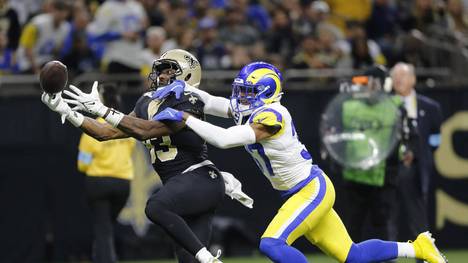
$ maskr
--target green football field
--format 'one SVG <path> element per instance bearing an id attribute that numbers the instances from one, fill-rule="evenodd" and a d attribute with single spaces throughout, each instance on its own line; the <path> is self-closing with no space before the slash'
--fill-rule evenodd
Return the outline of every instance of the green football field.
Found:
<path id="1" fill-rule="evenodd" d="M 449 263 L 468 263 L 468 250 L 458 250 L 456 251 L 444 251 L 444 253 L 447 257 Z M 272 262 L 265 258 L 259 257 L 254 257 L 250 258 L 229 258 L 223 259 L 223 263 L 265 263 Z M 310 263 L 336 263 L 336 261 L 319 254 L 315 254 L 313 255 L 309 255 L 308 258 Z M 153 261 L 123 261 L 126 263 L 174 263 L 174 260 L 155 260 Z M 401 259 L 396 262 L 403 263 L 414 263 L 415 261 L 411 259 Z"/>

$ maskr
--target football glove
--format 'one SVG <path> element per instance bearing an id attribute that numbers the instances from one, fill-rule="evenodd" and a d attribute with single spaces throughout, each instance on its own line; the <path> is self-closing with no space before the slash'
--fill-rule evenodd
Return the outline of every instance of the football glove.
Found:
<path id="1" fill-rule="evenodd" d="M 69 106 L 64 100 L 61 96 L 61 92 L 53 94 L 46 93 L 44 92 L 41 97 L 41 101 L 51 109 L 51 110 L 56 112 L 61 115 L 61 121 L 63 125 L 66 119 L 72 124 L 76 127 L 81 126 L 84 120 L 84 116 L 81 114 L 72 110 Z"/>
<path id="2" fill-rule="evenodd" d="M 69 106 L 64 100 L 61 96 L 61 92 L 51 94 L 43 92 L 42 97 L 41 95 L 41 100 L 44 104 L 48 106 L 49 109 L 58 113 L 61 117 L 62 124 L 64 123 L 66 118 L 72 111 L 72 110 Z"/>
<path id="3" fill-rule="evenodd" d="M 107 113 L 108 109 L 101 101 L 99 95 L 97 87 L 98 87 L 98 82 L 94 81 L 91 92 L 89 94 L 81 91 L 80 89 L 73 85 L 68 86 L 73 92 L 66 90 L 63 92 L 72 99 L 65 99 L 65 102 L 74 106 L 73 110 L 79 110 L 84 111 L 99 117 L 103 117 Z"/>
<path id="4" fill-rule="evenodd" d="M 152 99 L 162 99 L 168 96 L 172 93 L 174 93 L 177 100 L 180 99 L 180 98 L 183 93 L 185 89 L 185 82 L 181 80 L 175 80 L 175 81 L 168 85 L 157 89 L 152 95 Z"/>
<path id="5" fill-rule="evenodd" d="M 152 119 L 158 121 L 174 121 L 181 122 L 183 118 L 183 112 L 181 111 L 179 111 L 169 107 L 165 109 L 153 117 Z"/>

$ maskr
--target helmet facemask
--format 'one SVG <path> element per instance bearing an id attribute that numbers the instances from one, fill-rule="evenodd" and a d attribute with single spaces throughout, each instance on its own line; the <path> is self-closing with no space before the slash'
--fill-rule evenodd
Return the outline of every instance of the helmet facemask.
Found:
<path id="1" fill-rule="evenodd" d="M 157 88 L 171 84 L 178 76 L 182 75 L 182 68 L 176 60 L 168 59 L 158 59 L 153 64 L 152 71 L 149 75 L 148 78 L 151 83 L 150 90 L 156 90 Z M 165 70 L 173 71 L 168 74 L 170 74 L 169 79 L 166 81 L 161 80 L 160 77 Z"/>
<path id="2" fill-rule="evenodd" d="M 264 96 L 261 95 L 265 92 L 265 88 L 263 85 L 247 84 L 237 84 L 236 81 L 233 84 L 233 89 L 231 97 L 231 108 L 234 114 L 234 115 L 238 115 L 241 120 L 243 116 L 250 116 L 254 110 L 266 104 L 260 99 Z"/>

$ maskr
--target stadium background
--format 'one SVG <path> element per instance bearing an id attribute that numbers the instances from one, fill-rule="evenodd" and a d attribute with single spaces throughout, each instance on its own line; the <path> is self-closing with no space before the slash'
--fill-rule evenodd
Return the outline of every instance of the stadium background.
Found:
<path id="1" fill-rule="evenodd" d="M 390 67 L 397 61 L 402 60 L 416 64 L 418 76 L 418 91 L 441 103 L 444 116 L 441 148 L 435 153 L 436 165 L 431 202 L 431 224 L 442 249 L 468 249 L 468 197 L 466 193 L 468 172 L 468 91 L 465 71 L 467 63 L 466 50 L 467 22 L 457 23 L 456 4 L 464 1 L 387 1 L 383 0 L 367 1 L 328 1 L 330 10 L 316 3 L 312 11 L 313 1 L 141 1 L 147 8 L 151 26 L 164 26 L 166 33 L 165 46 L 185 48 L 199 57 L 204 69 L 202 87 L 216 95 L 229 96 L 231 80 L 240 66 L 253 60 L 262 59 L 273 62 L 284 70 L 285 79 L 283 104 L 290 109 L 302 141 L 310 150 L 315 160 L 331 177 L 338 189 L 337 207 L 340 211 L 340 179 L 328 163 L 321 159 L 320 138 L 318 132 L 318 121 L 326 104 L 338 90 L 338 81 L 357 73 L 370 64 L 381 63 Z M 0 262 L 72 262 L 89 260 L 91 235 L 89 212 L 86 207 L 83 192 L 84 177 L 76 171 L 77 147 L 80 131 L 67 124 L 62 127 L 56 114 L 48 110 L 39 100 L 40 91 L 36 75 L 19 72 L 17 68 L 2 66 L 0 81 L 0 110 L 4 113 L 0 138 L 0 198 L 3 212 L 0 218 Z M 258 255 L 256 248 L 259 236 L 280 203 L 278 195 L 271 189 L 250 158 L 240 149 L 226 151 L 210 148 L 210 158 L 223 170 L 233 172 L 244 184 L 245 191 L 255 199 L 255 209 L 249 210 L 227 198 L 216 222 L 214 244 L 222 247 L 228 257 Z M 158 228 L 149 225 L 142 214 L 145 195 L 158 180 L 146 165 L 142 165 L 132 187 L 133 194 L 128 208 L 121 214 L 121 224 L 118 229 L 118 250 L 122 259 L 148 259 L 167 258 L 171 256 L 167 239 Z M 126 110 L 130 111 L 138 96 L 143 92 L 145 83 L 139 73 L 119 74 L 105 74 L 97 57 L 91 57 L 94 63 L 69 63 L 70 82 L 86 89 L 95 79 L 118 83 L 124 95 Z M 48 12 L 48 2 L 23 0 L 9 3 L 18 11 L 22 27 L 35 12 Z M 228 39 L 229 34 L 221 33 L 229 28 L 224 20 L 224 14 L 242 14 L 240 21 L 248 21 L 238 33 L 256 32 L 236 39 Z M 219 31 L 215 41 L 223 51 L 199 53 L 208 50 L 200 43 L 203 30 L 214 28 Z M 364 58 L 355 54 L 352 44 L 364 36 L 372 48 Z M 73 1 L 75 9 L 82 4 L 90 14 L 100 5 L 98 1 Z M 213 122 L 224 126 L 232 125 L 231 121 L 212 118 Z M 450 262 L 468 262 L 466 252 Z M 313 20 L 316 11 L 328 14 L 320 21 Z M 298 246 L 309 253 L 316 251 L 299 241 Z M 328 35 L 322 31 L 337 33 L 329 25 L 337 26 L 342 33 Z M 356 35 L 348 34 L 345 25 L 358 30 Z M 135 158 L 141 160 L 146 158 L 142 151 Z M 200 54 L 209 54 L 210 59 L 204 60 Z M 464 19 L 467 13 L 461 6 L 461 14 Z M 325 23 L 321 30 L 314 28 L 321 23 Z"/>

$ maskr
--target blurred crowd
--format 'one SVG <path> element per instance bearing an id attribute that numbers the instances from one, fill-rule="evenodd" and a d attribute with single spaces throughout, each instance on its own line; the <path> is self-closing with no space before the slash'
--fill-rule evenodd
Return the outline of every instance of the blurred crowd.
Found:
<path id="1" fill-rule="evenodd" d="M 169 49 L 182 48 L 195 54 L 205 70 L 218 69 L 237 69 L 254 60 L 265 60 L 282 68 L 318 69 L 329 68 L 351 68 L 360 69 L 375 64 L 391 66 L 397 61 L 409 62 L 417 67 L 436 67 L 424 52 L 424 40 L 426 36 L 448 42 L 461 49 L 468 46 L 468 0 L 302 0 L 195 0 L 78 0 L 74 1 L 58 0 L 0 0 L 0 74 L 37 73 L 43 63 L 53 59 L 62 60 L 73 74 L 97 71 L 112 73 L 129 73 L 138 72 L 145 76 L 151 68 L 152 61 Z"/>

